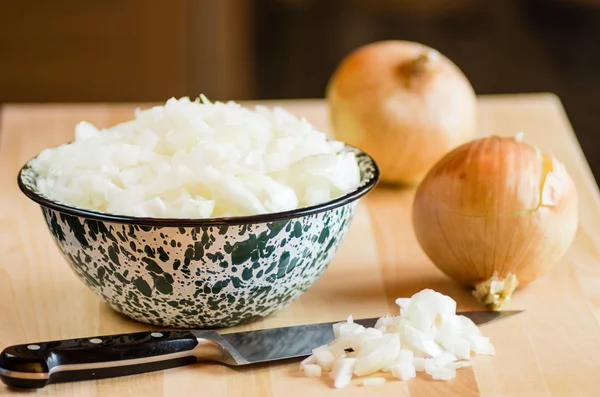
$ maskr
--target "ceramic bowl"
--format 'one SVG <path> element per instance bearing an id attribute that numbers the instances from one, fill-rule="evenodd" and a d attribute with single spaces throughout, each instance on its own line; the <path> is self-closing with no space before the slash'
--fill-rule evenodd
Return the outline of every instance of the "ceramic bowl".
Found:
<path id="1" fill-rule="evenodd" d="M 73 207 L 45 197 L 36 189 L 36 174 L 27 164 L 19 172 L 18 183 L 24 194 L 40 205 L 49 230 L 60 251 L 76 275 L 96 294 L 117 311 L 139 321 L 156 325 L 185 328 L 226 327 L 262 318 L 286 306 L 308 289 L 327 267 L 345 236 L 354 214 L 358 199 L 374 187 L 380 175 L 373 158 L 349 146 L 345 149 L 356 153 L 361 173 L 361 184 L 350 193 L 322 204 L 285 212 L 243 217 L 196 219 L 141 218 L 107 214 Z"/>

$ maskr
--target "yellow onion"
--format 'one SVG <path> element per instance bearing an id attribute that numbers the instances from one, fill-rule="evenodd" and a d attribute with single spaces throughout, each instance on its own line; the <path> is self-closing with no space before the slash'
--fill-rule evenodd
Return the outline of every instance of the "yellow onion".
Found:
<path id="1" fill-rule="evenodd" d="M 337 139 L 358 147 L 374 157 L 381 169 L 381 180 L 390 183 L 417 184 L 433 164 L 451 149 L 473 138 L 476 124 L 476 96 L 467 78 L 453 62 L 433 49 L 418 43 L 405 41 L 381 41 L 364 46 L 349 54 L 340 64 L 330 80 L 327 89 L 327 95 L 333 132 Z"/>
<path id="2" fill-rule="evenodd" d="M 566 252 L 575 235 L 578 222 L 578 198 L 574 184 L 562 163 L 553 156 L 546 154 L 517 138 L 504 138 L 493 136 L 466 143 L 448 153 L 429 171 L 417 190 L 413 210 L 413 225 L 419 244 L 436 266 L 452 278 L 462 283 L 475 287 L 474 294 L 485 306 L 496 308 L 509 298 L 517 285 L 525 285 L 549 271 Z"/>

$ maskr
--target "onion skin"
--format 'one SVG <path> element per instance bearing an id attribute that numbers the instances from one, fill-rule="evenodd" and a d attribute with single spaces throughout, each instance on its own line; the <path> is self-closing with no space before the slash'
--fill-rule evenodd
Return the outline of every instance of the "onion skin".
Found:
<path id="1" fill-rule="evenodd" d="M 382 181 L 395 184 L 417 184 L 434 163 L 451 149 L 473 138 L 476 125 L 476 96 L 467 78 L 454 63 L 430 47 L 407 41 L 383 41 L 366 45 L 349 54 L 340 64 L 330 80 L 327 89 L 327 97 L 330 108 L 330 116 L 335 138 L 360 148 L 374 157 L 380 167 Z"/>
<path id="2" fill-rule="evenodd" d="M 494 137 L 470 141 L 450 152 L 431 169 L 417 189 L 413 209 L 413 225 L 419 244 L 435 265 L 450 277 L 466 285 L 477 286 L 495 277 L 501 281 L 513 275 L 522 287 L 550 270 L 566 252 L 574 238 L 578 223 L 578 197 L 574 183 L 564 167 L 556 158 L 541 153 L 533 147 L 516 139 Z M 510 297 L 510 292 L 500 302 L 492 304 L 484 295 L 477 297 L 493 308 L 501 305 L 503 300 Z"/>

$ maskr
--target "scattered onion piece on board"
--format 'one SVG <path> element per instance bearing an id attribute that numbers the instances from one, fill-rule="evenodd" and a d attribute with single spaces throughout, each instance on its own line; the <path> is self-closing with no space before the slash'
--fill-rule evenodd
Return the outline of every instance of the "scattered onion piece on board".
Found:
<path id="1" fill-rule="evenodd" d="M 333 380 L 335 388 L 343 388 L 347 386 L 350 382 L 352 378 L 355 364 L 357 360 L 356 358 L 346 358 L 343 354 L 337 358 L 330 373 L 330 378 Z"/>
<path id="2" fill-rule="evenodd" d="M 362 381 L 363 386 L 371 386 L 378 385 L 382 384 L 386 382 L 386 379 L 381 377 L 376 377 L 372 378 L 367 378 Z"/>
<path id="3" fill-rule="evenodd" d="M 322 369 L 319 365 L 315 364 L 308 364 L 304 366 L 304 371 L 306 376 L 309 377 L 320 377 L 322 373 Z"/>
<path id="4" fill-rule="evenodd" d="M 363 377 L 382 372 L 390 372 L 392 376 L 401 380 L 409 380 L 416 377 L 416 372 L 423 371 L 436 380 L 449 380 L 455 378 L 457 369 L 471 365 L 470 358 L 472 354 L 482 354 L 495 355 L 495 350 L 489 339 L 482 335 L 479 329 L 469 318 L 456 314 L 456 302 L 451 298 L 430 289 L 425 289 L 409 298 L 402 298 L 395 301 L 401 309 L 399 316 L 385 316 L 379 319 L 374 328 L 366 328 L 354 322 L 351 316 L 344 322 L 338 323 L 333 326 L 335 338 L 331 343 L 314 349 L 312 355 L 302 361 L 301 366 L 307 376 L 318 376 L 316 367 L 329 374 L 335 388 L 343 388 L 350 384 L 353 377 Z M 384 383 L 386 378 L 370 377 L 362 381 L 363 387 Z"/>

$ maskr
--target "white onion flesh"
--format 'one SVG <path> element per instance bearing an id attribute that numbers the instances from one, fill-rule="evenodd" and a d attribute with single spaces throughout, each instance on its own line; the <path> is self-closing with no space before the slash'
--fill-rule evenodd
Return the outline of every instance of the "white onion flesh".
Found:
<path id="1" fill-rule="evenodd" d="M 205 218 L 252 215 L 284 211 L 322 203 L 349 192 L 359 184 L 360 173 L 354 153 L 344 151 L 343 143 L 328 140 L 326 135 L 307 122 L 280 108 L 269 109 L 262 107 L 250 110 L 234 102 L 212 103 L 202 96 L 201 100 L 191 101 L 187 98 L 168 100 L 165 105 L 137 111 L 133 120 L 100 130 L 86 121 L 76 125 L 74 142 L 44 151 L 29 164 L 37 174 L 37 187 L 40 193 L 54 200 L 78 207 L 102 212 L 140 217 Z"/>
<path id="2" fill-rule="evenodd" d="M 335 388 L 343 388 L 347 386 L 350 382 L 354 371 L 354 367 L 357 359 L 353 358 L 348 358 L 341 356 L 336 359 L 332 369 L 330 373 L 330 378 L 333 380 Z"/>
<path id="3" fill-rule="evenodd" d="M 411 363 L 399 363 L 401 364 L 396 364 L 389 368 L 393 376 L 401 380 L 409 380 L 416 377 L 416 371 L 415 366 Z"/>
<path id="4" fill-rule="evenodd" d="M 400 335 L 395 334 L 385 334 L 379 339 L 372 339 L 364 342 L 357 353 L 357 360 L 354 373 L 358 376 L 364 376 L 369 375 L 390 367 L 394 362 L 400 351 Z"/>
<path id="5" fill-rule="evenodd" d="M 458 361 L 453 363 L 452 362 L 452 366 L 457 369 L 465 367 L 469 367 L 473 365 L 472 364 L 470 361 Z"/>
<path id="6" fill-rule="evenodd" d="M 456 375 L 456 370 L 453 366 L 449 365 L 443 366 L 438 366 L 434 359 L 427 359 L 425 363 L 425 372 L 430 375 L 433 379 L 438 380 L 448 380 L 453 379 Z"/>
<path id="7" fill-rule="evenodd" d="M 306 376 L 309 377 L 320 377 L 322 374 L 322 369 L 319 365 L 315 364 L 309 364 L 304 366 L 304 371 Z"/>
<path id="8" fill-rule="evenodd" d="M 305 365 L 317 364 L 316 358 L 314 354 L 304 359 L 300 364 L 300 369 L 303 370 Z"/>
<path id="9" fill-rule="evenodd" d="M 318 348 L 313 351 L 313 355 L 315 356 L 316 364 L 320 366 L 323 370 L 327 371 L 331 371 L 333 366 L 336 359 L 334 355 L 329 349 L 323 348 Z"/>
<path id="10" fill-rule="evenodd" d="M 402 349 L 396 357 L 395 363 L 400 364 L 401 364 L 405 363 L 413 365 L 414 355 L 413 351 L 412 350 Z"/>
<path id="11" fill-rule="evenodd" d="M 414 378 L 417 372 L 425 372 L 435 380 L 449 380 L 456 377 L 456 370 L 471 365 L 470 354 L 495 354 L 495 350 L 489 339 L 482 335 L 478 327 L 469 319 L 456 313 L 456 302 L 449 297 L 429 289 L 425 289 L 409 298 L 403 298 L 396 300 L 401 312 L 399 316 L 382 316 L 373 328 L 366 328 L 354 322 L 351 316 L 347 321 L 333 325 L 335 338 L 330 344 L 313 349 L 313 355 L 304 360 L 301 366 L 306 370 L 306 365 L 317 365 L 330 374 L 336 388 L 342 388 L 349 384 L 353 376 L 362 377 L 381 372 L 390 372 L 396 379 L 407 380 Z"/>
<path id="12" fill-rule="evenodd" d="M 378 385 L 382 384 L 386 382 L 386 379 L 381 377 L 376 377 L 372 378 L 367 378 L 362 381 L 363 386 L 371 386 Z"/>
<path id="13" fill-rule="evenodd" d="M 417 372 L 424 372 L 425 370 L 425 364 L 426 358 L 416 357 L 413 359 L 413 364 Z"/>

